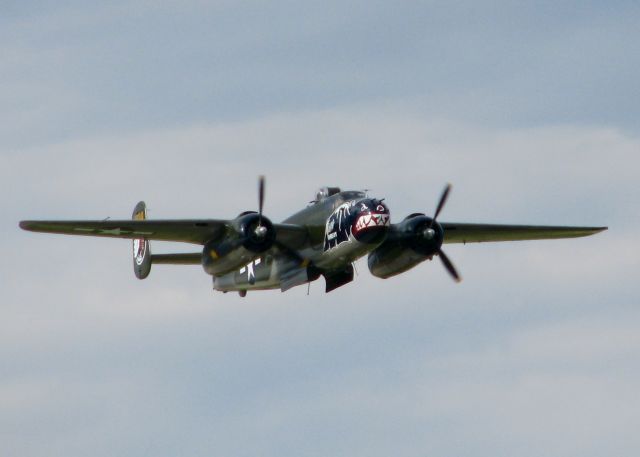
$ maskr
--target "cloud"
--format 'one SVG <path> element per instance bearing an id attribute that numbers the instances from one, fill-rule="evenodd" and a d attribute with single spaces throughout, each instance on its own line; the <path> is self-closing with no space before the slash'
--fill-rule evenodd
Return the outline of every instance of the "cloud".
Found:
<path id="1" fill-rule="evenodd" d="M 604 311 L 600 316 L 553 323 L 516 332 L 496 345 L 483 349 L 471 349 L 468 354 L 459 354 L 426 361 L 430 366 L 423 371 L 428 380 L 422 388 L 423 405 L 428 406 L 429 414 L 437 417 L 463 419 L 458 428 L 463 435 L 460 442 L 481 446 L 480 454 L 484 454 L 493 445 L 506 454 L 517 452 L 527 455 L 549 454 L 554 455 L 595 455 L 607 448 L 626 454 L 637 447 L 637 439 L 625 424 L 637 420 L 637 409 L 632 392 L 640 374 L 631 361 L 637 357 L 640 342 L 634 330 L 637 315 L 635 311 L 623 317 L 608 317 Z"/>
<path id="2" fill-rule="evenodd" d="M 545 7 L 494 3 L 460 2 L 454 5 L 435 2 L 395 5 L 392 11 L 382 2 L 329 3 L 251 2 L 245 4 L 196 2 L 184 4 L 166 3 L 150 7 L 147 2 L 120 2 L 108 5 L 66 4 L 47 7 L 41 2 L 7 18 L 1 33 L 5 58 L 0 66 L 5 78 L 0 94 L 7 123 L 1 127 L 3 142 L 16 148 L 70 139 L 80 130 L 94 134 L 132 133 L 142 129 L 167 128 L 217 120 L 257 118 L 279 112 L 314 111 L 369 102 L 410 103 L 423 114 L 494 126 L 546 126 L 562 123 L 611 126 L 637 133 L 637 99 L 633 87 L 638 60 L 626 44 L 637 40 L 637 6 L 617 3 L 615 8 L 571 2 Z"/>
<path id="3" fill-rule="evenodd" d="M 373 187 L 375 192 L 384 192 L 401 212 L 429 211 L 446 180 L 456 185 L 447 216 L 482 218 L 526 218 L 523 222 L 549 223 L 544 213 L 554 215 L 556 223 L 598 225 L 618 207 L 611 200 L 621 199 L 625 204 L 634 192 L 631 184 L 635 176 L 637 139 L 610 128 L 551 127 L 511 130 L 489 129 L 385 109 L 384 105 L 357 109 L 340 109 L 270 116 L 252 121 L 202 124 L 181 128 L 144 131 L 130 135 L 89 137 L 25 150 L 3 156 L 5 186 L 25 186 L 18 198 L 36 200 L 25 185 L 25 178 L 41 183 L 46 192 L 53 192 L 61 201 L 78 203 L 89 202 L 96 210 L 121 199 L 129 202 L 144 196 L 153 207 L 160 200 L 173 210 L 192 216 L 208 198 L 210 211 L 231 218 L 238 210 L 238 204 L 255 205 L 255 176 L 265 172 L 269 178 L 268 201 L 280 202 L 272 208 L 282 218 L 304 203 L 297 193 L 305 188 L 310 199 L 316 187 L 327 184 L 358 188 Z M 227 189 L 233 189 L 241 201 L 219 197 Z M 420 186 L 425 194 L 413 191 Z M 620 182 L 611 187 L 612 178 Z"/>
<path id="4" fill-rule="evenodd" d="M 636 3 L 528 5 L 426 2 L 389 6 L 383 3 L 197 2 L 126 1 L 98 6 L 75 2 L 8 5 L 0 21 L 3 84 L 0 88 L 0 191 L 4 197 L 0 217 L 0 436 L 4 451 L 17 455 L 400 455 L 637 455 L 637 325 L 638 208 L 637 57 L 628 47 L 638 39 Z M 466 280 L 454 285 L 436 259 L 388 281 L 372 278 L 361 260 L 356 281 L 325 296 L 322 281 L 287 292 L 250 293 L 246 298 L 211 293 L 211 279 L 197 267 L 155 267 L 145 282 L 132 278 L 129 242 L 25 233 L 17 228 L 18 219 L 128 217 L 135 202 L 146 199 L 153 218 L 230 217 L 257 206 L 256 175 L 267 174 L 266 214 L 279 221 L 305 205 L 320 185 L 362 189 L 387 199 L 394 222 L 415 211 L 431 213 L 446 181 L 455 186 L 441 220 L 609 226 L 609 232 L 585 239 L 445 247 Z M 199 249 L 189 245 L 153 243 L 154 252 Z"/>
<path id="5" fill-rule="evenodd" d="M 633 454 L 637 405 L 631 400 L 638 374 L 631 366 L 637 351 L 634 274 L 637 254 L 633 241 L 637 139 L 613 129 L 566 126 L 504 130 L 426 117 L 410 110 L 383 106 L 276 115 L 240 122 L 204 123 L 173 129 L 150 130 L 121 136 L 91 136 L 2 155 L 1 179 L 4 193 L 11 196 L 3 209 L 3 311 L 0 358 L 5 369 L 0 388 L 7 447 L 21 454 L 38 454 L 47 441 L 52 455 L 81 453 L 88 449 L 167 455 L 185 447 L 192 454 L 219 452 L 280 454 L 283 448 L 299 454 L 413 455 L 424 450 L 482 455 L 496 449 L 501 453 L 569 455 L 617 451 L 620 456 Z M 40 235 L 17 231 L 17 219 L 127 217 L 133 204 L 142 197 L 152 206 L 152 217 L 229 217 L 256 206 L 256 175 L 267 173 L 267 213 L 277 221 L 304 205 L 317 186 L 374 187 L 373 194 L 386 196 L 395 221 L 414 210 L 431 211 L 445 180 L 456 185 L 442 219 L 524 223 L 609 224 L 610 232 L 579 240 L 446 247 L 466 279 L 460 287 L 453 284 L 437 261 L 427 263 L 385 282 L 371 277 L 361 261 L 357 281 L 326 296 L 315 282 L 308 298 L 305 289 L 250 294 L 246 299 L 212 293 L 210 279 L 197 267 L 155 267 L 146 282 L 132 279 L 129 242 Z M 154 252 L 198 247 L 154 242 Z M 38 417 L 31 440 L 24 431 Z"/>

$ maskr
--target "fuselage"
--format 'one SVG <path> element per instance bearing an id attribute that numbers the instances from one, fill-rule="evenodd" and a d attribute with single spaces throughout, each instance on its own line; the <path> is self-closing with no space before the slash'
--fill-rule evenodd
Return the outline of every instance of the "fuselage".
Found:
<path id="1" fill-rule="evenodd" d="M 293 254 L 276 246 L 237 270 L 214 278 L 214 288 L 221 291 L 287 288 L 306 283 L 316 279 L 321 274 L 327 276 L 351 268 L 351 264 L 377 247 L 385 240 L 390 224 L 390 215 L 387 207 L 382 200 L 368 197 L 363 191 L 345 191 L 341 192 L 337 191 L 331 194 L 319 192 L 318 197 L 305 208 L 284 220 L 283 224 L 293 224 L 306 227 L 309 239 L 307 246 Z"/>

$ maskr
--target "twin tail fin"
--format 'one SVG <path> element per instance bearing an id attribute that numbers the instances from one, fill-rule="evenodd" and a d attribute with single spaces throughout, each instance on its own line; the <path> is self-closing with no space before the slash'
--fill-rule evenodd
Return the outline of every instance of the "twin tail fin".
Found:
<path id="1" fill-rule="evenodd" d="M 133 267 L 135 275 L 138 279 L 144 279 L 149 275 L 152 263 L 150 245 L 149 241 L 144 238 L 139 238 L 137 239 L 133 239 Z M 133 212 L 132 219 L 135 220 L 146 220 L 146 204 L 141 200 L 135 207 Z"/>

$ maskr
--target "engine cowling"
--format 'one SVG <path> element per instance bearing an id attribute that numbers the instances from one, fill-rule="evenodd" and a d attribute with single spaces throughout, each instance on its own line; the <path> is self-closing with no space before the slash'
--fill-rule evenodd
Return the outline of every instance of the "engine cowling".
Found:
<path id="1" fill-rule="evenodd" d="M 383 243 L 368 255 L 368 261 L 369 270 L 375 276 L 381 278 L 387 278 L 407 271 L 423 261 L 431 258 L 438 253 L 444 239 L 444 232 L 441 225 L 421 213 L 415 213 L 408 216 L 400 223 L 394 226 Z"/>
<path id="2" fill-rule="evenodd" d="M 254 212 L 244 212 L 238 216 L 220 239 L 210 241 L 205 246 L 203 252 L 203 267 L 207 273 L 217 276 L 227 273 L 248 264 L 261 254 L 272 247 L 276 237 L 275 228 L 269 219 Z"/>

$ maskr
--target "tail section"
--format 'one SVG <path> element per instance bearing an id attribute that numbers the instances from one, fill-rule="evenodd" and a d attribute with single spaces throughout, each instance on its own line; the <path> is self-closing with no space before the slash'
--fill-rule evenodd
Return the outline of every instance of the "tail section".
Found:
<path id="1" fill-rule="evenodd" d="M 146 238 L 133 239 L 133 268 L 135 274 L 138 279 L 144 279 L 149 275 L 151 267 L 151 258 L 150 243 Z M 142 201 L 135 206 L 132 217 L 133 220 L 146 220 L 146 204 Z"/>

